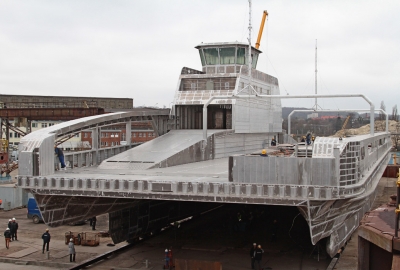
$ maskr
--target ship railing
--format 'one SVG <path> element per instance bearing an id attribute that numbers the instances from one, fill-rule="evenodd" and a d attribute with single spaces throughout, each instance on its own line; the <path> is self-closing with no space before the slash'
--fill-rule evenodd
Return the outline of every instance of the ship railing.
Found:
<path id="1" fill-rule="evenodd" d="M 244 199 L 257 203 L 264 204 L 268 202 L 285 205 L 300 205 L 309 200 L 319 200 L 323 201 L 355 197 L 364 193 L 368 190 L 372 190 L 373 180 L 380 171 L 376 171 L 370 176 L 368 181 L 359 186 L 347 187 L 339 187 L 315 185 L 306 185 L 284 184 L 238 183 L 223 181 L 213 182 L 201 181 L 169 181 L 145 180 L 109 179 L 100 177 L 94 178 L 87 178 L 68 174 L 62 177 L 42 176 L 22 176 L 18 178 L 18 185 L 25 189 L 36 190 L 48 190 L 50 195 L 53 191 L 58 193 L 64 189 L 72 192 L 77 196 L 84 194 L 89 191 L 103 192 L 103 197 L 114 197 L 122 196 L 125 198 L 131 196 L 135 198 L 148 198 L 153 195 L 167 192 L 169 197 L 177 196 L 182 200 L 189 199 L 192 201 L 210 201 L 215 202 L 216 197 L 218 201 L 240 202 Z"/>
<path id="2" fill-rule="evenodd" d="M 95 149 L 73 152 L 64 152 L 64 158 L 66 166 L 71 169 L 75 168 L 86 167 L 97 165 L 96 166 L 106 159 L 116 155 L 130 149 L 132 147 L 136 145 L 132 143 L 131 145 L 119 145 L 110 147 Z"/>

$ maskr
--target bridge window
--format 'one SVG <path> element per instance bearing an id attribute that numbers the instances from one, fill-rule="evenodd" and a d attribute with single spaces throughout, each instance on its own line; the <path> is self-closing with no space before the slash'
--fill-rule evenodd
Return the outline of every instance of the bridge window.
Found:
<path id="1" fill-rule="evenodd" d="M 237 51 L 237 64 L 242 65 L 246 64 L 245 63 L 245 48 L 238 48 Z"/>
<path id="2" fill-rule="evenodd" d="M 221 64 L 234 64 L 235 62 L 235 48 L 233 47 L 231 48 L 221 48 L 220 51 L 220 60 Z"/>
<path id="3" fill-rule="evenodd" d="M 229 82 L 225 82 L 225 89 L 229 89 Z"/>
<path id="4" fill-rule="evenodd" d="M 254 56 L 252 53 L 252 66 L 255 70 L 257 64 L 258 58 L 258 54 L 254 54 Z"/>
<path id="5" fill-rule="evenodd" d="M 205 66 L 205 61 L 204 56 L 202 50 L 199 50 L 199 52 L 201 60 L 202 66 Z"/>
<path id="6" fill-rule="evenodd" d="M 208 65 L 217 65 L 219 64 L 219 60 L 218 49 L 216 48 L 207 48 L 209 49 L 204 49 L 204 54 L 207 66 Z"/>

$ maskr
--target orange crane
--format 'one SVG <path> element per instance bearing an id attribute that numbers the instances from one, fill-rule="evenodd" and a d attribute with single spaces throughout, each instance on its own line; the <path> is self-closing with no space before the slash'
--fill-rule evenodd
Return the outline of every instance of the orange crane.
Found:
<path id="1" fill-rule="evenodd" d="M 268 13 L 265 9 L 263 12 L 263 15 L 259 31 L 257 41 L 255 47 L 257 49 L 259 49 L 260 45 L 260 41 L 262 36 L 264 26 L 266 17 L 268 16 Z"/>

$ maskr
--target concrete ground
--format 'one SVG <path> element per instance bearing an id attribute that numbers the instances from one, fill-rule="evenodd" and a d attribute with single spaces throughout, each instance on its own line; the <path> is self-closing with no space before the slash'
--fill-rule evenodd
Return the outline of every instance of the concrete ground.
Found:
<path id="1" fill-rule="evenodd" d="M 86 231 L 88 235 L 97 232 L 108 231 L 108 219 L 107 215 L 99 216 L 97 220 L 96 232 L 92 230 L 88 223 L 80 226 L 62 226 L 54 228 L 49 228 L 49 232 L 51 237 L 49 254 L 42 254 L 42 250 L 43 242 L 41 237 L 47 227 L 44 223 L 35 224 L 26 216 L 27 212 L 26 208 L 7 211 L 0 211 L 0 232 L 2 237 L 0 237 L 0 263 L 25 263 L 32 265 L 50 267 L 58 269 L 66 269 L 73 265 L 69 260 L 68 247 L 65 243 L 66 235 L 73 231 L 75 235 Z M 81 262 L 97 255 L 102 254 L 125 244 L 125 243 L 111 247 L 106 245 L 112 243 L 111 238 L 108 237 L 104 238 L 100 238 L 100 245 L 93 247 L 76 245 L 75 248 L 77 253 L 76 258 L 76 262 Z M 11 241 L 9 249 L 6 249 L 3 234 L 8 225 L 8 220 L 14 217 L 18 223 L 19 227 L 17 235 L 19 241 Z M 30 269 L 27 264 L 24 269 Z"/>

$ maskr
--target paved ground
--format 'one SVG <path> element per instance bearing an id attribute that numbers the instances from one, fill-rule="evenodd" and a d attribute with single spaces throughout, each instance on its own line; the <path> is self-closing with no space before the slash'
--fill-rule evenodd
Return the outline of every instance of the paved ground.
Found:
<path id="1" fill-rule="evenodd" d="M 7 211 L 0 211 L 0 234 L 7 228 L 8 219 L 15 217 L 19 225 L 18 236 L 18 241 L 14 241 L 10 243 L 10 249 L 5 249 L 4 237 L 0 237 L 0 262 L 13 262 L 22 261 L 37 265 L 48 266 L 58 269 L 64 269 L 74 264 L 69 263 L 68 247 L 65 243 L 66 235 L 72 232 L 76 235 L 83 232 L 87 232 L 88 237 L 96 232 L 106 231 L 108 228 L 108 217 L 105 215 L 98 217 L 97 222 L 96 231 L 92 231 L 89 223 L 79 226 L 62 226 L 55 228 L 48 228 L 51 235 L 49 258 L 47 258 L 47 254 L 42 254 L 42 241 L 41 237 L 47 227 L 44 223 L 34 224 L 31 220 L 26 217 L 26 208 Z M 112 243 L 112 239 L 108 238 L 100 238 L 100 245 L 95 247 L 77 245 L 76 250 L 77 254 L 76 261 L 80 262 L 99 254 L 101 254 L 116 248 L 107 246 L 107 244 Z M 24 269 L 30 269 L 26 265 Z M 124 243 L 116 246 L 126 245 Z"/>

